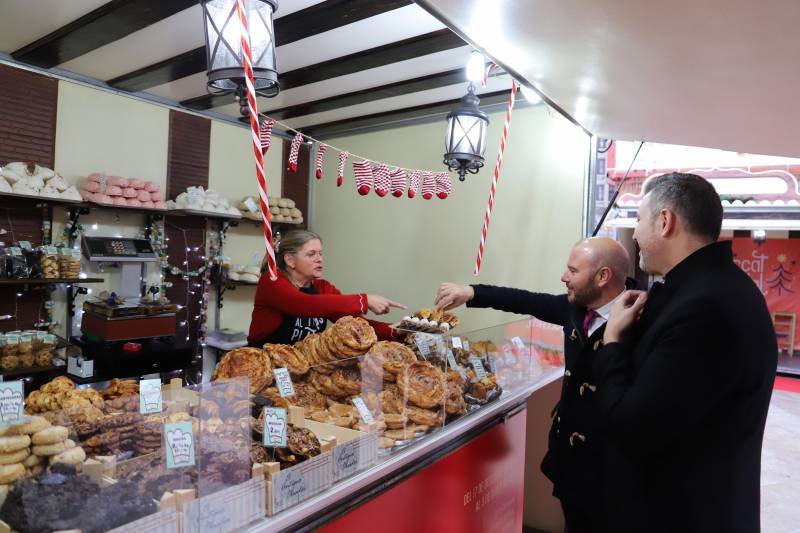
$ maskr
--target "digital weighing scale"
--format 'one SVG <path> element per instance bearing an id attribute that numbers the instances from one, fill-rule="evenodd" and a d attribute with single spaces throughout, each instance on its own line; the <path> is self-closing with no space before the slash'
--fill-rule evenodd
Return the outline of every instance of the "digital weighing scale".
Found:
<path id="1" fill-rule="evenodd" d="M 84 311 L 81 323 L 81 331 L 86 338 L 93 341 L 123 341 L 159 337 L 174 336 L 176 328 L 175 306 L 165 306 L 161 304 L 152 304 L 141 301 L 143 286 L 142 280 L 146 277 L 146 263 L 157 262 L 157 257 L 148 239 L 85 236 L 82 240 L 84 255 L 93 263 L 112 263 L 119 264 L 121 277 L 119 288 L 113 291 L 126 300 L 121 304 L 111 304 L 101 301 L 88 301 L 84 303 Z"/>

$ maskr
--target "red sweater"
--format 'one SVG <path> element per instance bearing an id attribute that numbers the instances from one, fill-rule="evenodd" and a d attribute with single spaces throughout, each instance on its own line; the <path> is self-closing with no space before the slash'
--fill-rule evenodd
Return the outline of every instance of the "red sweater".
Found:
<path id="1" fill-rule="evenodd" d="M 269 279 L 269 275 L 262 275 L 257 287 L 248 338 L 248 342 L 256 342 L 266 338 L 278 329 L 286 316 L 305 317 L 319 317 L 334 321 L 343 316 L 360 316 L 368 312 L 367 294 L 344 295 L 332 284 L 325 280 L 312 280 L 313 285 L 318 294 L 305 294 L 294 286 L 283 272 L 279 272 L 277 280 L 273 282 Z M 379 339 L 391 339 L 391 330 L 388 323 L 369 320 L 376 332 Z"/>

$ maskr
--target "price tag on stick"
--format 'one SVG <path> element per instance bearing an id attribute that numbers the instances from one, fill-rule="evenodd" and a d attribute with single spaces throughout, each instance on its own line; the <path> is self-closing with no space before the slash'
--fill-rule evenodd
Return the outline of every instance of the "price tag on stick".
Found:
<path id="1" fill-rule="evenodd" d="M 22 422 L 24 417 L 24 389 L 22 381 L 3 382 L 0 386 L 0 426 L 18 424 Z"/>
<path id="2" fill-rule="evenodd" d="M 361 418 L 365 424 L 369 425 L 374 423 L 374 419 L 371 413 L 367 407 L 363 399 L 359 397 L 355 397 L 357 398 L 353 398 L 352 402 L 355 406 L 359 412 Z"/>
<path id="3" fill-rule="evenodd" d="M 263 445 L 270 447 L 286 447 L 287 425 L 287 419 L 286 410 L 282 408 L 263 407 L 263 414 L 264 423 L 263 432 Z"/>
<path id="4" fill-rule="evenodd" d="M 486 371 L 481 360 L 475 357 L 471 357 L 470 362 L 472 365 L 478 380 L 483 380 L 488 376 Z"/>
<path id="5" fill-rule="evenodd" d="M 295 392 L 288 369 L 284 368 L 274 368 L 274 374 L 278 390 L 281 397 L 293 396 Z"/>
<path id="6" fill-rule="evenodd" d="M 192 427 L 192 422 L 187 421 L 164 424 L 164 434 L 167 451 L 166 458 L 168 468 L 178 468 L 195 465 L 195 445 Z"/>

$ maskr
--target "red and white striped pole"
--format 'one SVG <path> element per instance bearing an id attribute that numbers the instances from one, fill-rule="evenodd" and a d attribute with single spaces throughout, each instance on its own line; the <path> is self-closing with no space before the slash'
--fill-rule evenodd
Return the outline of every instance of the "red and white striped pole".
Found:
<path id="1" fill-rule="evenodd" d="M 240 23 L 241 48 L 242 52 L 242 61 L 244 68 L 251 129 L 254 153 L 256 161 L 256 172 L 259 189 L 259 194 L 267 256 L 269 274 L 272 281 L 277 280 L 277 268 L 273 241 L 266 180 L 264 175 L 263 162 L 259 133 L 258 116 L 252 64 L 252 52 L 251 52 L 245 0 L 236 0 L 236 8 Z"/>
<path id="2" fill-rule="evenodd" d="M 481 266 L 483 253 L 487 236 L 490 219 L 493 207 L 494 198 L 497 184 L 499 180 L 501 165 L 509 128 L 512 110 L 515 102 L 515 95 L 517 90 L 517 86 L 516 82 L 512 80 L 512 88 L 508 103 L 507 113 L 505 119 L 500 146 L 494 172 L 489 199 L 482 230 L 476 262 L 473 274 L 478 277 Z"/>

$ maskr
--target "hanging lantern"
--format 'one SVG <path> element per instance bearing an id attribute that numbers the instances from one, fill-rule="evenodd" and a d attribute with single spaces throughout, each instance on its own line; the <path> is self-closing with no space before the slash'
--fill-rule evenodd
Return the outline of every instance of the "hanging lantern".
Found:
<path id="1" fill-rule="evenodd" d="M 222 95 L 234 93 L 240 104 L 241 115 L 248 115 L 245 76 L 241 46 L 240 24 L 236 8 L 236 0 L 201 0 L 204 18 L 207 64 L 207 85 L 209 93 Z M 251 51 L 253 64 L 254 87 L 259 96 L 274 97 L 279 91 L 273 25 L 273 15 L 279 6 L 276 0 L 245 0 Z"/>
<path id="2" fill-rule="evenodd" d="M 458 171 L 460 181 L 464 181 L 467 172 L 474 174 L 483 166 L 486 141 L 486 133 L 489 122 L 488 116 L 478 108 L 479 100 L 475 93 L 475 87 L 470 84 L 466 95 L 461 99 L 459 107 L 448 114 L 447 135 L 446 134 L 444 162 L 451 171 Z"/>

